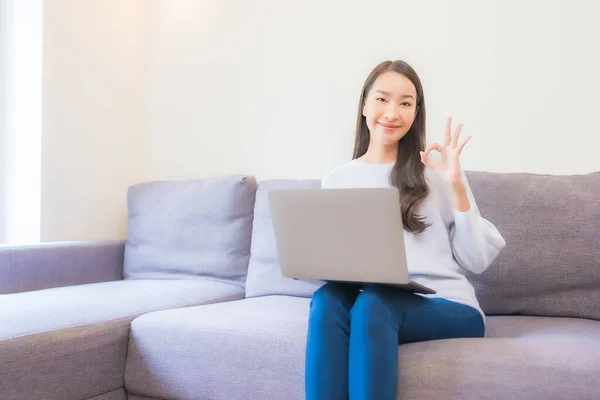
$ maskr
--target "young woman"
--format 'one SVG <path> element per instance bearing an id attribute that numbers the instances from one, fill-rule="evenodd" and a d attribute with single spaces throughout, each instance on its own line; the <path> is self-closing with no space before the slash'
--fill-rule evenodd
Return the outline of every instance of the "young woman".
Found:
<path id="1" fill-rule="evenodd" d="M 387 61 L 378 65 L 367 78 L 360 95 L 353 160 L 329 172 L 322 181 L 322 188 L 375 187 L 393 186 L 399 188 L 405 233 L 406 250 L 411 279 L 437 291 L 436 295 L 421 295 L 382 285 L 362 285 L 327 283 L 315 292 L 311 302 L 306 358 L 306 400 L 363 400 L 392 400 L 396 399 L 398 372 L 398 345 L 412 342 L 465 337 L 482 338 L 485 331 L 485 316 L 478 303 L 473 287 L 465 276 L 465 270 L 480 274 L 489 266 L 505 245 L 505 241 L 494 225 L 480 215 L 465 175 L 460 168 L 459 157 L 470 137 L 460 139 L 462 123 L 451 134 L 451 118 L 447 118 L 444 144 L 431 144 L 426 149 L 426 113 L 423 89 L 418 74 L 404 61 Z M 430 159 L 430 153 L 434 149 L 441 155 L 437 161 Z"/>

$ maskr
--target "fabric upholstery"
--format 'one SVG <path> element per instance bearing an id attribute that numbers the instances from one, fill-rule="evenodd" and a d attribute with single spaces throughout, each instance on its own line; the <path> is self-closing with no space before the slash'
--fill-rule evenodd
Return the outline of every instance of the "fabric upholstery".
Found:
<path id="1" fill-rule="evenodd" d="M 320 187 L 320 180 L 268 180 L 259 183 L 256 195 L 256 201 L 254 211 L 254 222 L 252 232 L 251 252 L 246 285 L 246 297 L 253 297 L 269 295 L 285 295 L 305 297 L 311 297 L 314 291 L 320 287 L 323 283 L 319 281 L 303 280 L 297 280 L 283 276 L 279 265 L 275 239 L 268 200 L 268 191 L 282 189 L 311 189 Z"/>
<path id="2" fill-rule="evenodd" d="M 129 392 L 160 398 L 235 399 L 304 399 L 304 362 L 309 299 L 287 296 L 266 296 L 226 303 L 149 313 L 133 321 L 124 384 Z M 566 398 L 595 399 L 600 387 L 596 375 L 600 367 L 600 322 L 581 319 L 507 316 L 489 318 L 486 337 L 482 339 L 452 339 L 402 345 L 399 350 L 399 399 L 436 399 L 440 398 L 481 399 L 516 398 L 557 400 Z"/>
<path id="3" fill-rule="evenodd" d="M 124 389 L 116 389 L 118 390 L 111 391 L 92 398 L 86 400 L 128 400 L 127 395 Z"/>
<path id="4" fill-rule="evenodd" d="M 123 388 L 123 375 L 128 341 L 130 317 L 100 323 L 30 335 L 8 340 L 0 340 L 0 399 L 7 400 L 41 399 L 46 400 L 69 400 L 93 398 Z M 117 393 L 97 400 L 121 400 L 124 398 Z M 52 313 L 41 318 L 53 318 Z"/>
<path id="5" fill-rule="evenodd" d="M 124 260 L 124 278 L 129 279 L 184 279 L 209 278 L 235 284 L 243 287 L 247 273 L 256 185 L 254 177 L 236 175 L 224 177 L 196 180 L 150 182 L 134 185 L 128 189 L 128 226 Z"/>
<path id="6" fill-rule="evenodd" d="M 139 315 L 146 312 L 243 298 L 243 290 L 237 286 L 220 282 L 201 280 L 123 280 L 117 281 L 74 286 L 0 296 L 0 341 L 32 334 L 85 325 L 119 318 Z"/>
<path id="7" fill-rule="evenodd" d="M 467 274 L 474 285 L 481 305 L 486 314 L 513 314 L 588 318 L 600 320 L 600 219 L 600 207 L 598 203 L 600 191 L 600 172 L 583 175 L 566 176 L 523 174 L 504 174 L 484 172 L 469 172 L 467 175 L 482 216 L 495 224 L 507 242 L 506 247 L 486 272 L 480 275 Z"/>
<path id="8" fill-rule="evenodd" d="M 122 279 L 122 272 L 125 241 L 93 241 L 91 242 L 54 242 L 22 246 L 0 245 L 0 294 L 6 294 L 38 290 L 49 288 L 118 280 Z"/>

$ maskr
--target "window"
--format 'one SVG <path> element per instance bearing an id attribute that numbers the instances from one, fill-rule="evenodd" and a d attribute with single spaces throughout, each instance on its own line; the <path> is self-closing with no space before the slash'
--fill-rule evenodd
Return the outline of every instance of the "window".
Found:
<path id="1" fill-rule="evenodd" d="M 16 244 L 35 243 L 40 242 L 40 224 L 42 101 L 43 0 L 0 0 L 0 243 Z"/>

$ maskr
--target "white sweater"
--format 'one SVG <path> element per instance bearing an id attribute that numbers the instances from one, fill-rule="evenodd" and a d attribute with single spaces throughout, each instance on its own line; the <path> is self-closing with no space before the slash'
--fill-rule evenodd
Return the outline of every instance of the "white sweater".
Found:
<path id="1" fill-rule="evenodd" d="M 473 287 L 464 274 L 466 269 L 477 274 L 484 272 L 505 246 L 505 241 L 494 225 L 480 215 L 464 172 L 463 176 L 471 206 L 467 212 L 459 212 L 453 204 L 449 187 L 436 172 L 426 167 L 425 175 L 430 191 L 419 212 L 431 226 L 422 233 L 416 234 L 404 231 L 405 237 L 406 253 L 410 279 L 437 291 L 436 295 L 423 295 L 427 297 L 440 297 L 473 307 L 480 312 L 485 321 L 485 316 L 480 307 Z M 369 164 L 356 159 L 329 172 L 322 180 L 322 188 L 351 188 L 390 187 L 389 179 L 393 164 Z"/>

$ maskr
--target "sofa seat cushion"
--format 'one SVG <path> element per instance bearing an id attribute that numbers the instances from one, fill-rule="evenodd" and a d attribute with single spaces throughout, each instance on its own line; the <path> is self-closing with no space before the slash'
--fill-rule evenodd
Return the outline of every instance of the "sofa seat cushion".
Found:
<path id="1" fill-rule="evenodd" d="M 146 280 L 140 279 L 115 281 L 46 289 L 42 290 L 4 295 L 0 295 L 0 341 L 39 333 L 80 326 L 126 317 L 135 316 L 152 311 L 239 299 L 244 297 L 243 289 L 236 285 L 209 280 L 194 279 L 190 280 Z"/>
<path id="2" fill-rule="evenodd" d="M 507 398 L 555 400 L 564 399 L 597 399 L 600 392 L 600 382 L 597 377 L 600 366 L 600 322 L 585 319 L 521 316 L 489 316 L 486 337 L 482 339 L 466 339 L 446 340 L 416 343 L 400 347 L 399 385 L 403 392 L 399 399 L 503 399 Z M 423 381 L 424 376 L 430 377 Z"/>
<path id="3" fill-rule="evenodd" d="M 54 400 L 91 399 L 100 396 L 97 400 L 124 400 L 118 389 L 123 388 L 123 377 L 129 334 L 129 324 L 133 317 L 129 317 L 82 326 L 57 330 L 0 341 L 0 399 L 5 400 L 35 399 Z"/>
<path id="4" fill-rule="evenodd" d="M 265 296 L 218 304 L 149 313 L 135 319 L 132 323 L 125 373 L 125 385 L 128 392 L 157 398 L 248 399 L 304 399 L 304 370 L 307 321 L 310 299 L 285 296 Z M 487 337 L 483 339 L 457 339 L 407 344 L 399 349 L 399 399 L 446 398 L 475 399 L 493 399 L 504 398 L 511 393 L 523 399 L 561 399 L 568 398 L 591 399 L 598 394 L 597 372 L 600 368 L 600 323 L 590 320 L 562 318 L 509 316 L 505 317 L 489 317 Z"/>

